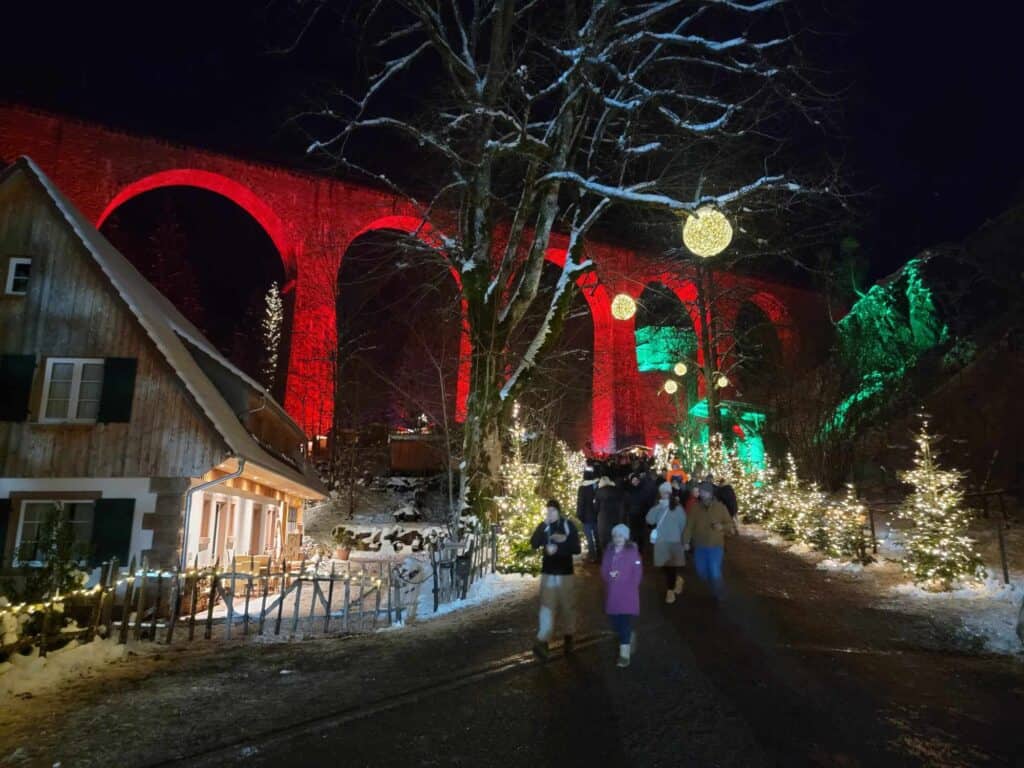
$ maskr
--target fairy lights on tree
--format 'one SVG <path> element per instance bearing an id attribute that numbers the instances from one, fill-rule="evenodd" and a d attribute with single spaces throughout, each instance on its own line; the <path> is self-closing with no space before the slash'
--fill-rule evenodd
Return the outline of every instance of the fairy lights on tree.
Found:
<path id="1" fill-rule="evenodd" d="M 503 572 L 538 573 L 540 568 L 540 559 L 530 546 L 529 540 L 534 530 L 541 520 L 545 501 L 538 495 L 539 467 L 524 460 L 523 446 L 527 438 L 527 433 L 520 423 L 518 404 L 513 409 L 512 425 L 510 431 L 510 449 L 501 468 L 501 475 L 505 493 L 495 499 L 500 518 L 500 530 L 498 536 L 498 569 Z"/>
<path id="2" fill-rule="evenodd" d="M 969 512 L 965 507 L 962 487 L 963 475 L 960 471 L 942 469 L 938 464 L 934 448 L 936 438 L 928 430 L 928 422 L 925 418 L 916 437 L 917 448 L 913 468 L 901 473 L 901 480 L 914 488 L 899 510 L 897 516 L 911 524 L 904 534 L 905 548 L 904 569 L 919 583 L 930 589 L 949 590 L 958 580 L 983 578 L 984 570 L 974 540 L 967 535 Z"/>
<path id="3" fill-rule="evenodd" d="M 264 350 L 264 362 L 262 372 L 263 385 L 267 390 L 272 390 L 275 384 L 278 365 L 283 317 L 283 304 L 278 284 L 275 280 L 270 286 L 264 298 L 264 313 L 261 322 Z"/>

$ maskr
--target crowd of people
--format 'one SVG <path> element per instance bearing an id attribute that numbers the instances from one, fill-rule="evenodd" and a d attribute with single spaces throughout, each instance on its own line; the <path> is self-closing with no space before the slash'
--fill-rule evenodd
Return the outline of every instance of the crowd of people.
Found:
<path id="1" fill-rule="evenodd" d="M 588 464 L 577 493 L 576 517 L 582 525 L 588 563 L 600 563 L 600 573 L 606 588 L 605 609 L 619 642 L 618 667 L 628 667 L 635 644 L 634 621 L 640 610 L 639 592 L 647 559 L 665 580 L 665 604 L 674 604 L 685 588 L 684 568 L 691 557 L 698 578 L 706 585 L 716 603 L 723 595 L 724 537 L 736 532 L 737 499 L 733 488 L 696 468 L 690 474 L 674 459 L 670 467 L 658 470 L 650 457 L 636 456 Z M 542 551 L 539 627 L 533 653 L 546 660 L 557 624 L 564 630 L 564 653 L 572 653 L 575 622 L 574 557 L 583 553 L 581 534 L 554 499 L 547 502 L 544 517 L 531 537 L 531 547 Z"/>

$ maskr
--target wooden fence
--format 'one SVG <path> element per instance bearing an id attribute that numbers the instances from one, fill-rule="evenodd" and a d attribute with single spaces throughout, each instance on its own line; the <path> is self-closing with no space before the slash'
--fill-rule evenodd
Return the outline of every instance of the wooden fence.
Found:
<path id="1" fill-rule="evenodd" d="M 429 547 L 418 568 L 410 571 L 403 562 L 382 559 L 345 561 L 326 559 L 293 561 L 235 557 L 227 567 L 193 568 L 183 572 L 154 570 L 133 560 L 125 571 L 115 559 L 103 564 L 98 584 L 37 603 L 8 606 L 0 613 L 29 614 L 30 622 L 15 644 L 0 648 L 0 654 L 9 654 L 24 646 L 37 645 L 42 655 L 55 643 L 75 638 L 85 642 L 99 636 L 116 638 L 119 643 L 146 641 L 170 643 L 207 639 L 225 640 L 276 637 L 288 638 L 367 632 L 404 622 L 409 615 L 415 615 L 423 586 L 430 585 L 434 610 L 451 601 L 465 598 L 472 583 L 495 570 L 497 545 L 494 531 L 467 536 L 460 545 L 444 542 Z M 64 619 L 73 619 L 79 628 L 69 631 Z"/>

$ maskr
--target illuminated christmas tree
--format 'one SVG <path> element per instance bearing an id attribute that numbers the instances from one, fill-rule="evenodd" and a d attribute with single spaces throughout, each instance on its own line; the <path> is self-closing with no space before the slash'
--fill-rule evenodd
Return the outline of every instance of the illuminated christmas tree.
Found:
<path id="1" fill-rule="evenodd" d="M 772 532 L 787 538 L 795 538 L 795 521 L 801 510 L 802 494 L 796 463 L 794 458 L 791 454 L 787 456 L 787 472 L 774 488 L 774 499 L 771 506 L 771 514 L 767 521 L 767 526 Z"/>
<path id="2" fill-rule="evenodd" d="M 544 501 L 537 493 L 539 466 L 524 461 L 522 451 L 527 434 L 519 422 L 518 407 L 515 407 L 510 434 L 511 449 L 501 469 L 501 475 L 504 486 L 504 495 L 496 498 L 500 519 L 500 531 L 498 537 L 498 569 L 503 572 L 526 573 L 538 573 L 540 569 L 540 557 L 530 545 L 530 536 L 543 518 Z"/>
<path id="3" fill-rule="evenodd" d="M 840 500 L 834 501 L 825 511 L 825 522 L 827 537 L 824 550 L 830 557 L 848 559 L 865 564 L 872 560 L 867 553 L 868 538 L 865 534 L 865 524 L 867 520 L 867 512 L 863 504 L 858 500 L 856 490 L 852 484 L 848 484 L 845 496 Z"/>
<path id="4" fill-rule="evenodd" d="M 912 575 L 913 579 L 931 589 L 948 590 L 957 580 L 981 578 L 985 572 L 974 542 L 967 534 L 970 515 L 964 504 L 964 495 L 961 486 L 963 475 L 958 471 L 939 468 L 933 446 L 936 438 L 928 432 L 928 423 L 925 419 L 916 438 L 917 446 L 913 469 L 901 473 L 901 479 L 915 488 L 898 511 L 898 516 L 912 525 L 905 533 L 904 569 Z"/>

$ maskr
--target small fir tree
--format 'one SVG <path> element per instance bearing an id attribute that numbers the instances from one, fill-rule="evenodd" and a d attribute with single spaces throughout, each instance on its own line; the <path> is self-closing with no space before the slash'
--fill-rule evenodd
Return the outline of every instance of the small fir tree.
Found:
<path id="1" fill-rule="evenodd" d="M 958 580 L 983 578 L 984 569 L 974 541 L 967 535 L 969 512 L 964 505 L 963 476 L 959 471 L 942 469 L 938 464 L 934 448 L 936 439 L 928 430 L 926 418 L 916 438 L 917 448 L 913 468 L 900 474 L 900 478 L 914 489 L 899 509 L 898 516 L 911 524 L 905 535 L 904 568 L 916 582 L 930 589 L 949 590 Z"/>
<path id="2" fill-rule="evenodd" d="M 540 571 L 540 559 L 530 545 L 530 537 L 542 518 L 544 502 L 537 492 L 539 477 L 538 465 L 524 461 L 522 448 L 526 440 L 526 431 L 521 427 L 516 406 L 510 433 L 511 449 L 501 469 L 501 474 L 505 494 L 495 499 L 500 517 L 500 531 L 498 535 L 498 568 L 501 572 L 534 574 Z"/>
<path id="3" fill-rule="evenodd" d="M 261 325 L 264 355 L 262 370 L 262 383 L 267 390 L 272 390 L 276 381 L 283 319 L 283 304 L 279 287 L 276 281 L 271 283 L 264 297 L 264 309 Z"/>
<path id="4" fill-rule="evenodd" d="M 863 564 L 871 562 L 871 558 L 867 551 L 867 537 L 864 532 L 867 515 L 865 507 L 858 499 L 856 490 L 853 484 L 847 484 L 844 498 L 836 501 L 827 508 L 825 515 L 827 538 L 824 550 L 830 557 L 846 559 Z"/>

